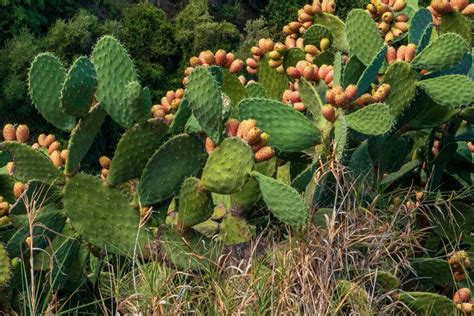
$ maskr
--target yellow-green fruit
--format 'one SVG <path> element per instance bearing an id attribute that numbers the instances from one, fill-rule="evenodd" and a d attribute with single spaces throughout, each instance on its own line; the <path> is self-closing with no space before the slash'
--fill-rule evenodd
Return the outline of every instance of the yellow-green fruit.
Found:
<path id="1" fill-rule="evenodd" d="M 330 40 L 327 38 L 322 38 L 320 42 L 320 47 L 322 51 L 325 51 L 329 49 L 331 45 Z"/>

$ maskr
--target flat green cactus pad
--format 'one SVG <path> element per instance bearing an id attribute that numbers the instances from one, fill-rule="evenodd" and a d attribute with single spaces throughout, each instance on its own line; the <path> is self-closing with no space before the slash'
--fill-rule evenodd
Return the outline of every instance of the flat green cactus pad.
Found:
<path id="1" fill-rule="evenodd" d="M 342 82 L 343 87 L 346 87 L 351 84 L 357 84 L 357 83 L 362 75 L 366 67 L 355 55 L 352 55 L 347 62 L 346 67 L 345 65 Z"/>
<path id="2" fill-rule="evenodd" d="M 391 92 L 386 102 L 390 109 L 392 116 L 395 117 L 402 113 L 411 103 L 415 97 L 416 91 L 417 74 L 413 71 L 408 63 L 402 62 L 396 62 L 387 69 L 384 79 L 384 83 L 390 84 L 391 88 Z"/>
<path id="3" fill-rule="evenodd" d="M 220 225 L 219 239 L 223 241 L 224 245 L 235 245 L 245 243 L 251 240 L 253 236 L 252 230 L 249 224 L 242 218 L 235 216 L 231 214 L 227 214 Z"/>
<path id="4" fill-rule="evenodd" d="M 436 78 L 420 81 L 417 86 L 426 92 L 426 93 L 432 100 L 438 104 L 451 109 L 461 108 L 460 107 L 472 105 L 474 102 L 474 82 L 466 76 L 458 75 L 449 75 Z"/>
<path id="5" fill-rule="evenodd" d="M 0 288 L 6 285 L 9 281 L 11 277 L 11 269 L 10 260 L 8 256 L 7 252 L 3 244 L 0 244 Z"/>
<path id="6" fill-rule="evenodd" d="M 0 145 L 0 149 L 10 152 L 13 156 L 14 168 L 14 175 L 16 179 L 25 182 L 32 180 L 38 180 L 50 184 L 59 184 L 65 182 L 61 172 L 51 163 L 50 159 L 38 150 L 32 148 L 25 144 L 14 142 L 5 142 Z"/>
<path id="7" fill-rule="evenodd" d="M 204 168 L 202 178 L 202 183 L 203 187 L 212 192 L 220 194 L 230 194 L 238 192 L 244 186 L 248 179 L 250 171 L 253 169 L 254 163 L 253 153 L 250 147 L 241 139 L 236 137 L 232 137 L 224 140 L 212 153 L 209 157 Z"/>
<path id="8" fill-rule="evenodd" d="M 268 98 L 268 94 L 264 86 L 261 84 L 257 82 L 254 83 L 246 84 L 245 89 L 247 91 L 248 97 L 255 97 L 264 98 Z"/>
<path id="9" fill-rule="evenodd" d="M 346 116 L 347 124 L 348 127 L 360 133 L 367 135 L 371 135 L 375 136 L 384 134 L 391 130 L 394 123 L 394 119 L 390 113 L 390 108 L 385 104 L 377 103 L 369 105 Z"/>
<path id="10" fill-rule="evenodd" d="M 402 292 L 399 296 L 399 300 L 405 304 L 411 309 L 418 315 L 456 315 L 456 306 L 453 301 L 444 296 L 438 294 L 426 292 Z"/>
<path id="11" fill-rule="evenodd" d="M 96 136 L 107 114 L 98 104 L 85 116 L 80 120 L 76 127 L 72 130 L 70 139 L 68 145 L 68 157 L 65 168 L 65 174 L 71 174 L 79 169 L 80 163 L 86 155 Z"/>
<path id="12" fill-rule="evenodd" d="M 140 218 L 139 211 L 131 207 L 129 198 L 120 191 L 116 189 L 108 187 L 101 179 L 85 174 L 76 174 L 74 177 L 68 178 L 67 183 L 64 189 L 64 195 L 63 202 L 66 213 L 69 218 L 74 229 L 83 236 L 83 238 L 95 246 L 104 249 L 108 252 L 132 257 L 135 252 L 140 255 L 146 251 L 145 246 L 148 242 L 151 236 L 146 227 L 140 227 Z"/>
<path id="13" fill-rule="evenodd" d="M 94 66 L 88 58 L 84 57 L 76 59 L 70 69 L 65 79 L 61 94 L 61 107 L 63 112 L 76 117 L 80 117 L 88 113 L 90 108 L 93 104 L 93 99 L 97 86 L 96 72 Z"/>
<path id="14" fill-rule="evenodd" d="M 418 54 L 412 62 L 412 67 L 416 69 L 432 71 L 438 71 L 452 67 L 461 61 L 465 54 L 469 52 L 469 47 L 464 39 L 460 35 L 452 33 L 446 33 L 437 38 L 437 39 L 428 45 L 423 51 Z"/>
<path id="15" fill-rule="evenodd" d="M 374 21 L 366 11 L 361 9 L 354 9 L 349 14 L 346 21 L 346 29 L 348 41 L 352 52 L 367 66 L 369 65 L 380 50 L 383 45 L 383 40 L 377 27 Z"/>
<path id="16" fill-rule="evenodd" d="M 318 24 L 314 24 L 305 32 L 304 37 L 304 45 L 313 45 L 319 48 L 320 47 L 320 43 L 323 38 L 328 38 L 331 44 L 334 42 L 334 37 L 331 31 L 326 27 L 322 25 Z"/>
<path id="17" fill-rule="evenodd" d="M 349 52 L 349 45 L 345 29 L 346 27 L 345 23 L 341 19 L 335 15 L 330 14 L 326 13 L 321 13 L 323 14 L 318 14 L 314 16 L 314 23 L 324 26 L 330 30 L 333 35 L 334 39 L 333 47 L 334 47 L 345 52 Z"/>
<path id="18" fill-rule="evenodd" d="M 222 110 L 223 106 L 221 92 L 217 82 L 210 72 L 205 67 L 199 67 L 193 71 L 189 78 L 189 82 L 186 95 L 193 114 L 205 132 L 215 143 L 219 143 L 221 139 L 224 126 L 222 116 Z"/>
<path id="19" fill-rule="evenodd" d="M 222 88 L 222 92 L 226 94 L 230 98 L 232 102 L 234 116 L 237 112 L 236 106 L 240 101 L 248 96 L 248 92 L 242 84 L 238 78 L 236 74 L 230 74 L 227 69 L 224 72 L 224 82 Z"/>
<path id="20" fill-rule="evenodd" d="M 461 35 L 470 47 L 472 42 L 471 25 L 469 19 L 465 16 L 459 12 L 453 12 L 448 14 L 443 15 L 440 20 L 439 31 L 442 34 L 451 32 Z"/>
<path id="21" fill-rule="evenodd" d="M 30 181 L 25 184 L 26 188 L 21 197 L 17 201 L 11 208 L 9 214 L 12 217 L 25 214 L 27 213 L 27 209 L 32 201 L 35 201 L 36 207 L 43 207 L 49 204 L 57 202 L 62 196 L 62 192 L 59 187 L 52 185 L 46 184 L 42 182 L 38 181 Z"/>
<path id="22" fill-rule="evenodd" d="M 134 126 L 126 131 L 122 136 L 117 146 L 108 174 L 107 179 L 111 185 L 116 185 L 131 179 L 139 178 L 145 166 L 149 159 L 161 145 L 164 141 L 167 134 L 168 128 L 166 124 L 157 120 L 151 120 L 143 124 Z"/>
<path id="23" fill-rule="evenodd" d="M 207 156 L 202 141 L 195 137 L 185 134 L 181 134 L 172 138 L 165 143 L 155 152 L 146 165 L 143 171 L 138 188 L 139 199 L 142 205 L 152 205 L 168 199 L 178 192 L 182 184 L 186 178 L 197 175 L 204 164 Z"/>
<path id="24" fill-rule="evenodd" d="M 259 128 L 270 135 L 270 145 L 281 151 L 295 152 L 303 150 L 320 143 L 320 132 L 306 117 L 295 109 L 278 101 L 256 98 L 249 98 L 241 101 L 239 105 L 239 115 L 241 120 L 250 119 L 255 119 Z"/>
<path id="25" fill-rule="evenodd" d="M 309 211 L 304 201 L 297 191 L 292 187 L 272 178 L 254 171 L 251 175 L 258 181 L 260 189 L 263 199 L 270 210 L 278 219 L 284 223 L 295 226 L 299 226 L 306 223 L 309 217 Z"/>
<path id="26" fill-rule="evenodd" d="M 420 42 L 427 27 L 432 23 L 433 19 L 431 13 L 428 9 L 424 8 L 420 8 L 415 14 L 411 20 L 408 38 L 410 43 L 414 43 L 418 47 Z"/>
<path id="27" fill-rule="evenodd" d="M 128 110 L 128 116 L 123 118 L 123 120 L 127 127 L 131 127 L 136 123 L 144 123 L 149 116 L 149 112 L 152 105 L 151 95 L 150 91 L 147 87 L 143 88 L 138 81 L 132 81 L 126 85 L 125 89 L 127 94 L 126 99 L 126 107 Z"/>
<path id="28" fill-rule="evenodd" d="M 387 47 L 385 44 L 374 57 L 366 69 L 364 70 L 357 83 L 358 93 L 358 97 L 365 93 L 370 88 L 372 83 L 376 80 L 378 73 L 384 62 L 386 57 Z"/>
<path id="29" fill-rule="evenodd" d="M 186 229 L 203 222 L 210 218 L 213 212 L 213 203 L 211 193 L 205 190 L 200 183 L 199 179 L 193 177 L 186 179 L 181 187 L 179 198 L 179 207 L 177 225 L 182 229 Z"/>
<path id="30" fill-rule="evenodd" d="M 177 134 L 183 132 L 187 122 L 191 116 L 192 112 L 190 108 L 189 103 L 186 97 L 185 96 L 182 100 L 180 105 L 170 126 L 169 132 L 172 134 Z"/>
<path id="31" fill-rule="evenodd" d="M 60 102 L 61 92 L 66 75 L 64 66 L 57 57 L 49 53 L 38 54 L 31 65 L 28 81 L 29 87 L 29 93 L 33 102 L 37 109 L 46 120 L 59 129 L 67 131 L 72 129 L 75 124 L 75 118 L 62 112 Z"/>
<path id="32" fill-rule="evenodd" d="M 98 84 L 96 94 L 98 101 L 100 101 L 103 108 L 112 118 L 115 122 L 124 127 L 129 127 L 128 119 L 132 110 L 127 101 L 127 90 L 125 87 L 131 82 L 138 80 L 134 65 L 127 52 L 123 46 L 112 36 L 103 36 L 96 44 L 93 50 L 91 59 L 96 68 Z"/>
<path id="33" fill-rule="evenodd" d="M 290 48 L 290 49 L 286 51 L 283 61 L 283 65 L 285 69 L 296 66 L 297 63 L 302 60 L 305 60 L 305 53 L 302 49 L 298 48 Z"/>
<path id="34" fill-rule="evenodd" d="M 268 93 L 269 98 L 277 100 L 281 100 L 283 93 L 288 87 L 288 77 L 284 74 L 278 73 L 276 69 L 269 66 L 268 62 L 269 60 L 268 54 L 265 54 L 259 62 L 258 71 L 258 82 L 264 86 Z"/>
<path id="35" fill-rule="evenodd" d="M 322 114 L 323 101 L 312 84 L 303 78 L 299 81 L 299 89 L 300 97 L 302 101 L 305 105 L 308 110 L 311 114 L 317 126 L 318 126 L 321 130 L 325 123 L 325 120 Z"/>
<path id="36" fill-rule="evenodd" d="M 336 145 L 336 156 L 338 159 L 342 159 L 346 148 L 348 135 L 348 124 L 345 116 L 341 116 L 334 124 L 334 141 Z"/>

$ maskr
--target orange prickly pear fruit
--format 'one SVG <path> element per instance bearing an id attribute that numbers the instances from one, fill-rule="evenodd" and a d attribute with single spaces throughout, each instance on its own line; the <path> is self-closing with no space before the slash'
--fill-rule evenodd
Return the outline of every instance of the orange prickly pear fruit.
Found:
<path id="1" fill-rule="evenodd" d="M 58 141 L 54 141 L 48 148 L 48 154 L 50 154 L 55 151 L 60 149 L 60 143 Z"/>
<path id="2" fill-rule="evenodd" d="M 9 174 L 12 175 L 13 175 L 14 171 L 14 167 L 15 167 L 13 162 L 8 162 L 6 165 L 6 169 Z"/>
<path id="3" fill-rule="evenodd" d="M 61 158 L 59 150 L 56 150 L 50 153 L 50 158 L 54 166 L 59 168 L 60 167 L 63 165 L 63 162 Z"/>
<path id="4" fill-rule="evenodd" d="M 255 160 L 256 162 L 260 162 L 268 160 L 274 157 L 275 155 L 275 151 L 272 147 L 268 146 L 267 146 L 260 148 L 255 154 Z"/>
<path id="5" fill-rule="evenodd" d="M 463 11 L 462 9 L 462 14 L 468 16 L 470 16 L 474 14 L 474 3 L 469 4 Z"/>
<path id="6" fill-rule="evenodd" d="M 215 150 L 216 146 L 216 145 L 211 138 L 207 137 L 205 143 L 205 147 L 206 151 L 208 154 L 209 155 Z"/>
<path id="7" fill-rule="evenodd" d="M 226 129 L 226 133 L 228 137 L 233 137 L 237 136 L 237 133 L 240 123 L 237 119 L 235 119 L 232 118 L 228 120 L 225 125 Z"/>
<path id="8" fill-rule="evenodd" d="M 53 134 L 49 134 L 49 136 L 48 134 L 44 140 L 44 143 L 43 144 L 45 148 L 49 148 L 51 144 L 55 142 L 56 140 L 55 136 Z"/>
<path id="9" fill-rule="evenodd" d="M 229 72 L 233 74 L 233 73 L 237 73 L 241 71 L 244 63 L 243 62 L 242 60 L 238 59 L 233 61 L 229 68 Z"/>
<path id="10" fill-rule="evenodd" d="M 412 43 L 410 44 L 408 44 L 405 51 L 405 61 L 407 62 L 411 62 L 414 58 L 416 54 L 416 45 Z"/>
<path id="11" fill-rule="evenodd" d="M 39 149 L 41 147 L 38 143 L 34 143 L 32 146 L 33 149 Z"/>
<path id="12" fill-rule="evenodd" d="M 260 56 L 264 55 L 264 53 L 262 49 L 259 47 L 255 46 L 250 49 L 250 50 L 252 54 L 253 55 Z"/>
<path id="13" fill-rule="evenodd" d="M 38 143 L 41 147 L 45 147 L 45 143 L 46 135 L 44 134 L 40 134 L 38 137 Z"/>
<path id="14" fill-rule="evenodd" d="M 106 179 L 108 175 L 108 169 L 103 168 L 101 171 L 101 175 L 103 179 Z"/>
<path id="15" fill-rule="evenodd" d="M 199 60 L 200 60 L 202 64 L 213 65 L 214 65 L 215 61 L 215 57 L 212 51 L 208 50 L 204 51 L 202 51 L 199 55 Z"/>
<path id="16" fill-rule="evenodd" d="M 109 157 L 105 156 L 101 156 L 99 159 L 99 163 L 101 167 L 105 169 L 109 169 L 110 168 L 111 160 Z"/>
<path id="17" fill-rule="evenodd" d="M 180 88 L 176 90 L 175 94 L 176 98 L 182 99 L 184 95 L 184 89 Z"/>
<path id="18" fill-rule="evenodd" d="M 392 64 L 396 61 L 397 57 L 397 50 L 393 47 L 390 46 L 387 51 L 386 57 L 388 64 Z"/>
<path id="19" fill-rule="evenodd" d="M 257 127 L 253 127 L 249 129 L 246 134 L 243 138 L 249 145 L 255 144 L 259 139 L 261 134 L 261 130 Z"/>
<path id="20" fill-rule="evenodd" d="M 230 52 L 228 54 L 227 52 L 226 58 L 226 62 L 224 66 L 225 68 L 229 68 L 231 65 L 235 60 L 236 59 L 234 54 Z"/>
<path id="21" fill-rule="evenodd" d="M 358 89 L 356 85 L 352 84 L 346 88 L 344 92 L 346 97 L 346 101 L 347 99 L 349 102 L 356 98 L 358 91 Z"/>
<path id="22" fill-rule="evenodd" d="M 225 50 L 221 49 L 219 49 L 215 54 L 215 64 L 219 66 L 224 66 L 226 62 L 226 58 L 227 54 Z"/>
<path id="23" fill-rule="evenodd" d="M 245 139 L 249 130 L 255 127 L 256 127 L 256 120 L 250 119 L 249 120 L 245 120 L 241 122 L 237 130 L 237 137 L 244 139 Z"/>
<path id="24" fill-rule="evenodd" d="M 64 163 L 67 161 L 68 155 L 68 150 L 64 149 L 66 150 L 62 150 L 60 153 L 60 156 Z"/>
<path id="25" fill-rule="evenodd" d="M 322 110 L 322 114 L 324 118 L 330 122 L 335 122 L 336 120 L 336 116 L 335 109 L 331 104 L 327 104 L 323 106 Z"/>
<path id="26" fill-rule="evenodd" d="M 15 141 L 16 139 L 16 131 L 15 127 L 11 124 L 6 124 L 3 129 L 3 137 L 5 141 Z"/>
<path id="27" fill-rule="evenodd" d="M 256 60 L 252 58 L 248 58 L 246 61 L 247 66 L 251 67 L 252 68 L 257 68 L 258 66 L 258 64 Z"/>
<path id="28" fill-rule="evenodd" d="M 455 292 L 455 293 L 453 297 L 453 302 L 456 304 L 458 304 L 470 302 L 471 298 L 471 292 L 469 288 L 462 288 Z"/>
<path id="29" fill-rule="evenodd" d="M 25 143 L 29 140 L 30 134 L 29 129 L 27 125 L 19 125 L 16 130 L 16 137 L 17 141 L 21 143 Z"/>
<path id="30" fill-rule="evenodd" d="M 200 59 L 198 57 L 194 56 L 190 58 L 190 64 L 192 67 L 196 67 L 202 64 Z"/>
<path id="31" fill-rule="evenodd" d="M 366 105 L 374 103 L 374 99 L 372 95 L 368 93 L 367 93 L 365 94 L 364 94 L 355 101 L 355 104 L 361 107 L 365 106 Z"/>
<path id="32" fill-rule="evenodd" d="M 19 198 L 24 191 L 25 190 L 25 186 L 24 183 L 20 182 L 15 182 L 13 189 L 14 195 L 17 199 Z"/>

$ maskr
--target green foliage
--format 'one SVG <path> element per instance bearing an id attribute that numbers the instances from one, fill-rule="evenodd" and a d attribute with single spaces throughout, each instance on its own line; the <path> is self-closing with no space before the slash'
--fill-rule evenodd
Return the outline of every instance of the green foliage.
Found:
<path id="1" fill-rule="evenodd" d="M 297 12 L 307 1 L 303 0 L 269 0 L 268 3 L 263 11 L 263 14 L 267 20 L 269 24 L 273 26 L 277 32 L 282 30 L 283 26 L 292 21 L 296 20 Z"/>

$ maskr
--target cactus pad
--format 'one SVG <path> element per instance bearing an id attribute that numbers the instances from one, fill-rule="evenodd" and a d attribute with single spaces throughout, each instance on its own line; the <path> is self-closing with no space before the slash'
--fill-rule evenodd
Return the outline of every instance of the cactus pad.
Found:
<path id="1" fill-rule="evenodd" d="M 449 75 L 441 77 L 425 80 L 418 82 L 418 87 L 425 91 L 430 98 L 438 104 L 453 109 L 474 104 L 474 82 L 466 76 L 458 75 Z"/>
<path id="2" fill-rule="evenodd" d="M 372 83 L 374 82 L 377 77 L 379 71 L 383 64 L 385 60 L 387 50 L 387 46 L 384 45 L 380 50 L 375 56 L 368 66 L 364 71 L 359 79 L 357 84 L 358 92 L 358 98 L 363 94 L 370 88 Z"/>
<path id="3" fill-rule="evenodd" d="M 377 104 L 372 104 L 354 112 L 346 116 L 347 124 L 348 127 L 362 134 L 375 136 L 384 134 L 391 130 L 394 120 L 390 112 L 390 108 L 386 104 L 376 103 Z"/>
<path id="4" fill-rule="evenodd" d="M 223 106 L 222 102 L 221 93 L 217 82 L 210 72 L 205 67 L 199 67 L 193 71 L 190 77 L 186 95 L 190 105 L 193 114 L 205 132 L 215 143 L 219 143 L 221 139 L 223 129 L 222 110 Z"/>
<path id="5" fill-rule="evenodd" d="M 143 171 L 138 188 L 138 192 L 141 204 L 146 205 L 152 205 L 165 200 L 171 197 L 178 192 L 182 184 L 186 178 L 197 175 L 204 164 L 206 156 L 203 143 L 198 139 L 192 136 L 185 134 L 181 134 L 170 139 L 159 148 L 148 161 Z"/>
<path id="6" fill-rule="evenodd" d="M 418 54 L 412 62 L 412 67 L 416 69 L 422 69 L 430 71 L 437 71 L 449 68 L 459 63 L 465 54 L 469 52 L 469 48 L 465 40 L 457 34 L 451 33 L 446 33 L 437 38 L 434 42 L 430 43 L 422 52 Z"/>
<path id="7" fill-rule="evenodd" d="M 5 142 L 0 145 L 0 149 L 8 151 L 12 154 L 15 167 L 14 170 L 14 175 L 16 179 L 25 182 L 32 180 L 37 180 L 42 181 L 48 184 L 61 184 L 64 180 L 60 171 L 56 168 L 53 165 L 47 156 L 25 144 L 14 142 Z"/>
<path id="8" fill-rule="evenodd" d="M 112 118 L 115 122 L 124 127 L 128 127 L 128 120 L 131 110 L 128 106 L 127 99 L 127 89 L 124 88 L 132 81 L 137 81 L 137 76 L 134 65 L 124 47 L 112 36 L 103 36 L 96 44 L 93 50 L 91 59 L 96 68 L 98 84 L 96 96 L 103 108 Z"/>
<path id="9" fill-rule="evenodd" d="M 377 27 L 374 21 L 365 10 L 359 9 L 354 9 L 349 14 L 346 21 L 346 31 L 351 50 L 359 59 L 363 63 L 368 66 L 380 50 L 383 45 L 383 40 Z"/>
<path id="10" fill-rule="evenodd" d="M 248 83 L 245 87 L 248 97 L 255 98 L 253 97 L 262 98 L 268 98 L 268 94 L 264 86 L 261 84 L 257 82 L 249 84 Z"/>
<path id="11" fill-rule="evenodd" d="M 305 59 L 305 53 L 302 49 L 296 48 L 290 48 L 290 49 L 286 51 L 283 61 L 283 65 L 286 70 L 289 67 L 294 67 L 300 61 Z"/>
<path id="12" fill-rule="evenodd" d="M 410 22 L 410 26 L 408 38 L 410 43 L 414 43 L 418 47 L 420 42 L 427 27 L 431 24 L 433 19 L 431 13 L 428 9 L 424 8 L 420 8 L 414 15 Z"/>
<path id="13" fill-rule="evenodd" d="M 416 93 L 416 88 L 417 76 L 408 63 L 402 62 L 396 62 L 387 69 L 384 79 L 384 82 L 390 84 L 391 88 L 391 92 L 386 102 L 390 109 L 392 116 L 395 117 L 402 113 L 411 103 L 415 97 Z"/>
<path id="14" fill-rule="evenodd" d="M 434 314 L 439 315 L 456 315 L 456 306 L 453 301 L 444 296 L 438 294 L 425 292 L 402 292 L 399 296 L 399 300 L 405 304 L 418 315 L 430 315 Z"/>
<path id="15" fill-rule="evenodd" d="M 288 80 L 287 75 L 278 73 L 276 69 L 269 66 L 268 62 L 269 58 L 267 53 L 259 62 L 258 71 L 258 82 L 262 84 L 266 89 L 268 93 L 269 98 L 277 100 L 281 100 L 283 93 L 288 87 Z"/>
<path id="16" fill-rule="evenodd" d="M 168 129 L 166 124 L 157 120 L 151 120 L 141 125 L 137 125 L 127 130 L 121 138 L 117 146 L 108 174 L 107 179 L 111 185 L 116 185 L 131 179 L 139 178 L 148 160 L 161 145 L 165 139 Z"/>
<path id="17" fill-rule="evenodd" d="M 293 188 L 277 180 L 254 171 L 251 175 L 258 181 L 261 193 L 262 193 L 263 199 L 270 210 L 278 219 L 284 223 L 295 226 L 299 226 L 307 222 L 309 214 L 306 204 L 297 191 Z"/>
<path id="18" fill-rule="evenodd" d="M 329 39 L 330 43 L 334 43 L 334 38 L 332 32 L 326 27 L 322 25 L 316 24 L 314 24 L 305 32 L 304 37 L 304 45 L 313 45 L 317 47 L 319 47 L 322 39 L 325 38 Z"/>
<path id="19" fill-rule="evenodd" d="M 248 223 L 242 218 L 235 216 L 231 214 L 227 214 L 220 225 L 219 239 L 223 241 L 224 245 L 235 245 L 245 243 L 251 240 L 253 236 L 252 231 Z"/>
<path id="20" fill-rule="evenodd" d="M 208 190 L 214 193 L 223 194 L 231 194 L 241 190 L 247 181 L 250 172 L 252 171 L 254 164 L 253 154 L 251 149 L 241 138 L 233 137 L 224 140 L 212 153 L 209 157 L 204 168 L 202 178 L 202 185 Z"/>
<path id="21" fill-rule="evenodd" d="M 9 281 L 11 277 L 11 271 L 10 260 L 6 251 L 5 247 L 0 242 L 0 288 L 6 285 Z"/>
<path id="22" fill-rule="evenodd" d="M 355 55 L 352 55 L 347 62 L 347 63 L 344 69 L 342 84 L 343 87 L 346 87 L 351 84 L 356 84 L 359 80 L 359 79 L 362 75 L 363 74 L 366 67 Z"/>
<path id="23" fill-rule="evenodd" d="M 213 212 L 213 205 L 211 193 L 205 190 L 200 183 L 200 180 L 196 178 L 188 178 L 182 184 L 179 199 L 179 207 L 177 223 L 181 229 L 186 229 L 203 222 L 210 218 Z"/>
<path id="24" fill-rule="evenodd" d="M 33 102 L 37 109 L 47 121 L 59 129 L 67 131 L 73 128 L 75 124 L 75 118 L 62 112 L 60 101 L 62 87 L 66 76 L 64 66 L 58 58 L 49 53 L 44 53 L 37 56 L 32 63 L 29 73 L 29 93 Z"/>
<path id="25" fill-rule="evenodd" d="M 76 117 L 81 117 L 89 112 L 90 107 L 93 105 L 93 99 L 97 86 L 96 72 L 94 66 L 87 57 L 81 57 L 75 60 L 68 73 L 64 82 L 61 93 L 61 107 L 63 112 Z"/>
<path id="26" fill-rule="evenodd" d="M 318 128 L 322 129 L 326 121 L 322 115 L 323 102 L 312 84 L 303 78 L 299 81 L 299 89 L 300 97 L 302 101 L 311 114 Z"/>
<path id="27" fill-rule="evenodd" d="M 41 208 L 49 204 L 55 203 L 62 197 L 62 193 L 58 187 L 53 185 L 49 185 L 39 181 L 30 181 L 26 184 L 26 188 L 25 190 L 17 201 L 11 208 L 9 214 L 11 216 L 16 216 L 26 214 L 30 203 L 34 202 L 35 208 Z"/>
<path id="28" fill-rule="evenodd" d="M 270 144 L 280 151 L 296 152 L 306 149 L 320 142 L 320 133 L 311 122 L 302 114 L 295 109 L 284 104 L 278 101 L 256 98 L 250 98 L 242 101 L 239 105 L 239 115 L 241 120 L 250 119 L 256 119 L 259 128 L 270 135 Z"/>
<path id="29" fill-rule="evenodd" d="M 138 250 L 139 255 L 145 250 L 145 246 L 151 236 L 145 227 L 139 227 L 140 223 L 140 216 L 138 211 L 132 208 L 128 197 L 116 189 L 107 187 L 105 183 L 101 179 L 85 174 L 76 174 L 74 177 L 68 178 L 67 183 L 64 189 L 64 199 L 63 197 L 64 208 L 75 230 L 81 234 L 87 241 L 97 247 L 102 248 L 111 253 L 119 254 L 127 256 L 132 256 L 137 242 Z"/>
<path id="30" fill-rule="evenodd" d="M 184 129 L 187 122 L 191 116 L 192 112 L 190 108 L 188 100 L 184 97 L 181 102 L 179 107 L 171 124 L 169 130 L 171 134 L 176 134 L 181 133 Z"/>
<path id="31" fill-rule="evenodd" d="M 224 83 L 222 88 L 222 92 L 226 94 L 231 100 L 234 107 L 234 112 L 236 113 L 235 108 L 239 102 L 243 99 L 247 97 L 247 92 L 245 88 L 239 80 L 235 74 L 230 74 L 226 69 L 224 72 Z"/>
<path id="32" fill-rule="evenodd" d="M 314 23 L 324 26 L 330 30 L 333 35 L 334 42 L 332 46 L 336 48 L 345 52 L 349 52 L 349 45 L 346 34 L 345 30 L 346 26 L 344 22 L 335 15 L 324 13 L 315 15 L 314 19 Z"/>
<path id="33" fill-rule="evenodd" d="M 442 34 L 451 32 L 456 33 L 463 37 L 469 46 L 471 46 L 472 40 L 471 27 L 469 19 L 459 12 L 451 12 L 453 13 L 443 15 L 440 20 L 439 31 Z"/>
<path id="34" fill-rule="evenodd" d="M 137 81 L 131 81 L 125 88 L 127 93 L 126 100 L 126 107 L 128 110 L 127 116 L 123 118 L 123 122 L 125 123 L 127 127 L 131 127 L 135 123 L 143 123 L 147 119 L 149 115 L 149 111 L 152 105 L 151 96 L 149 89 L 147 87 L 143 88 Z"/>
<path id="35" fill-rule="evenodd" d="M 65 174 L 71 174 L 78 170 L 81 161 L 85 157 L 97 134 L 107 114 L 97 104 L 87 115 L 83 117 L 72 131 L 68 146 L 68 157 L 65 168 Z"/>

